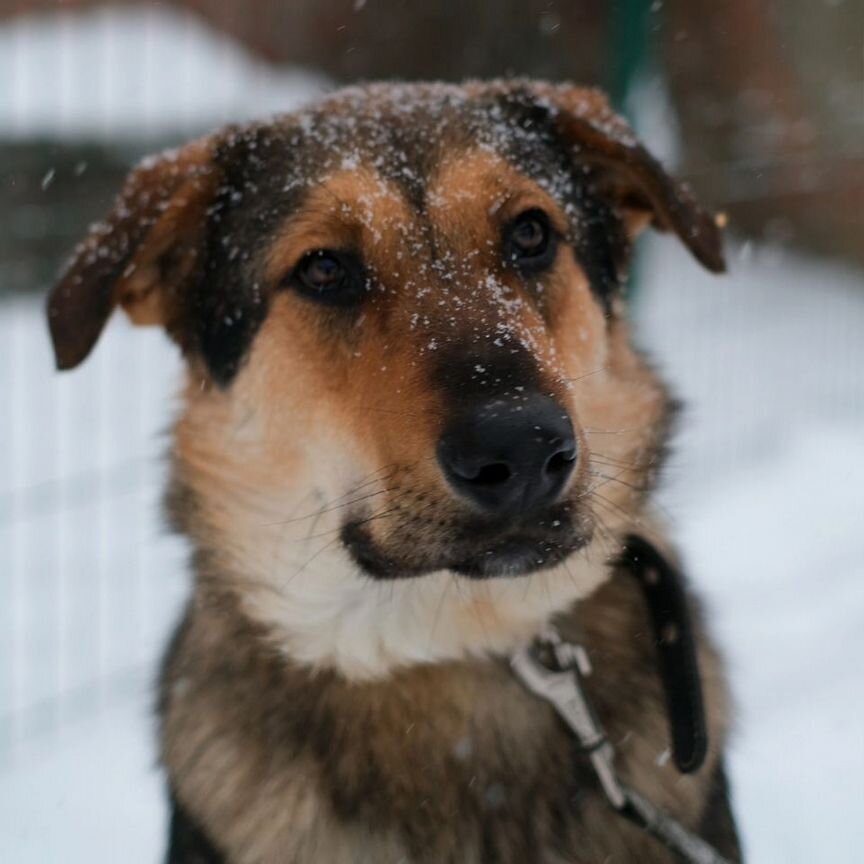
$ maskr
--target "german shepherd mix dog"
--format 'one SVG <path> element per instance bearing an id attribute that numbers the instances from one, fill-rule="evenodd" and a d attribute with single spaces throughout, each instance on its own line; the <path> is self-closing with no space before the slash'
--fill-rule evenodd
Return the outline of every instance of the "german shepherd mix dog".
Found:
<path id="1" fill-rule="evenodd" d="M 173 430 L 168 513 L 194 549 L 195 590 L 163 665 L 160 690 L 161 748 L 173 809 L 168 860 L 177 864 L 360 864 L 672 862 L 676 854 L 610 809 L 584 751 L 552 705 L 532 694 L 514 674 L 507 658 L 551 623 L 586 649 L 595 669 L 584 686 L 617 754 L 616 770 L 626 784 L 733 860 L 740 858 L 721 765 L 728 705 L 719 663 L 697 620 L 694 627 L 710 744 L 701 769 L 683 776 L 668 762 L 667 704 L 645 600 L 623 548 L 634 533 L 671 556 L 649 512 L 648 497 L 663 456 L 674 405 L 656 374 L 631 344 L 622 290 L 632 238 L 647 223 L 675 233 L 706 268 L 723 270 L 719 225 L 652 158 L 596 91 L 520 80 L 463 84 L 374 85 L 340 91 L 307 109 L 249 126 L 227 128 L 134 169 L 112 211 L 80 244 L 48 303 L 50 326 L 59 369 L 82 363 L 118 304 L 135 323 L 162 325 L 187 360 L 182 406 Z"/>

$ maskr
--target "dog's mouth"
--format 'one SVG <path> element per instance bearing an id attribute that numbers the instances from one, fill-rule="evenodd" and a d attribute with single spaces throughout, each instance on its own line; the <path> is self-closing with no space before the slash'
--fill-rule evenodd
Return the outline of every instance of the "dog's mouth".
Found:
<path id="1" fill-rule="evenodd" d="M 366 574 L 375 579 L 411 578 L 443 569 L 473 579 L 522 576 L 554 567 L 588 544 L 593 529 L 588 519 L 574 514 L 570 505 L 563 503 L 529 519 L 503 527 L 471 520 L 418 531 L 416 526 L 389 534 L 400 539 L 380 541 L 374 537 L 366 519 L 351 519 L 342 526 L 341 539 L 352 558 Z"/>
<path id="2" fill-rule="evenodd" d="M 559 540 L 537 539 L 516 535 L 453 564 L 448 568 L 460 575 L 472 578 L 486 578 L 504 576 L 519 576 L 550 568 L 562 562 L 586 542 L 583 538 L 573 538 L 563 543 Z"/>

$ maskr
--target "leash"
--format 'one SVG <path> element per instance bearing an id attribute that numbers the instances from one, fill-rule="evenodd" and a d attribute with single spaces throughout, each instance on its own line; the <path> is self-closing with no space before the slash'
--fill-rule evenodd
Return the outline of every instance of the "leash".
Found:
<path id="1" fill-rule="evenodd" d="M 532 643 L 518 650 L 511 658 L 511 668 L 527 689 L 552 705 L 577 738 L 582 750 L 588 757 L 609 804 L 618 814 L 663 843 L 687 864 L 733 864 L 709 844 L 620 781 L 614 766 L 614 752 L 585 692 L 584 678 L 591 674 L 590 660 L 583 646 L 565 641 L 554 628 L 549 628 Z M 675 764 L 682 773 L 692 772 L 702 765 L 707 749 L 707 736 L 695 644 L 681 574 L 644 538 L 631 535 L 627 540 L 623 557 L 639 580 L 648 606 L 657 643 Z"/>

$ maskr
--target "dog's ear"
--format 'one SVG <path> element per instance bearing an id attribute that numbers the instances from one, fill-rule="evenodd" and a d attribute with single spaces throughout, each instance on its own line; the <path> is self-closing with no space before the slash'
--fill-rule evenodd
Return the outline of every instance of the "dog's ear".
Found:
<path id="1" fill-rule="evenodd" d="M 649 223 L 660 229 L 674 231 L 695 257 L 712 272 L 723 272 L 725 268 L 722 246 L 722 219 L 709 213 L 698 204 L 684 185 L 671 178 L 638 140 L 626 122 L 611 110 L 605 97 L 600 91 L 565 85 L 532 83 L 528 85 L 536 102 L 550 112 L 561 137 L 577 150 L 579 162 L 594 168 L 600 191 L 611 198 L 630 232 L 634 234 Z"/>
<path id="2" fill-rule="evenodd" d="M 177 330 L 182 293 L 199 265 L 205 241 L 207 208 L 215 193 L 216 175 L 213 160 L 213 145 L 210 139 L 198 139 L 182 148 L 142 162 L 130 175 L 106 220 L 92 226 L 86 238 L 78 246 L 49 297 L 46 310 L 58 369 L 70 369 L 81 363 L 91 351 L 114 308 L 120 304 L 135 324 L 162 324 L 170 333 Z"/>

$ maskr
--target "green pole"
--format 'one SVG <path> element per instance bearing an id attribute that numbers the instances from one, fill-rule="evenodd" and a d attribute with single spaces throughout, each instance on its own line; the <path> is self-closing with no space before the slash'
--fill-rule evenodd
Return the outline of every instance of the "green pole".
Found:
<path id="1" fill-rule="evenodd" d="M 650 63 L 650 22 L 653 0 L 617 0 L 612 9 L 610 25 L 608 80 L 607 88 L 613 105 L 617 111 L 632 121 L 628 107 L 628 99 L 639 76 L 645 73 Z M 639 257 L 634 250 L 627 289 L 630 302 L 634 301 L 638 293 Z"/>
<path id="2" fill-rule="evenodd" d="M 649 60 L 649 26 L 652 4 L 652 0 L 618 0 L 613 6 L 610 29 L 610 56 L 608 89 L 614 106 L 621 113 L 627 114 L 627 99 L 638 76 L 646 70 Z"/>

